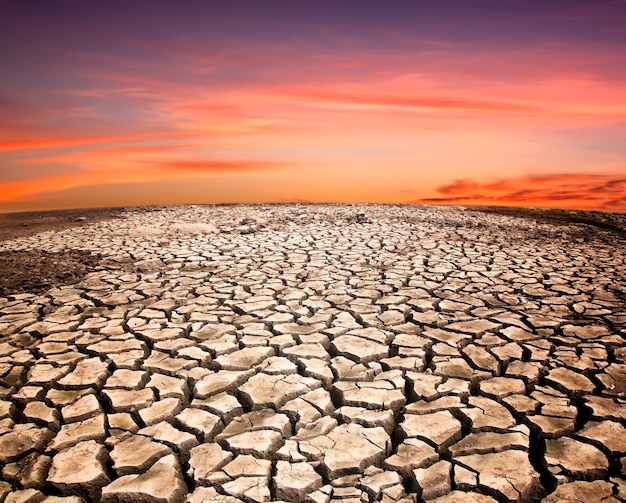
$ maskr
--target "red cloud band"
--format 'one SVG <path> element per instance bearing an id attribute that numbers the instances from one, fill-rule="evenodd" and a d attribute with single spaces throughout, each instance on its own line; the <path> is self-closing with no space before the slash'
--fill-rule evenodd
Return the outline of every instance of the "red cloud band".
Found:
<path id="1" fill-rule="evenodd" d="M 479 204 L 536 205 L 550 207 L 560 207 L 567 206 L 590 209 L 610 209 L 618 211 L 626 211 L 626 176 L 619 174 L 594 174 L 590 173 L 568 174 L 529 175 L 515 178 L 501 179 L 494 182 L 482 183 L 469 179 L 459 179 L 436 188 L 444 197 L 425 198 L 414 201 L 414 203 L 434 204 Z"/>

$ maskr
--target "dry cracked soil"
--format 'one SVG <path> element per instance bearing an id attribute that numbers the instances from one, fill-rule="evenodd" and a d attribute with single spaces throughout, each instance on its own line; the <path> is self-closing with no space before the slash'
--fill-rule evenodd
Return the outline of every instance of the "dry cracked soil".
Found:
<path id="1" fill-rule="evenodd" d="M 350 205 L 236 205 L 133 208 L 0 216 L 0 502 L 266 502 L 489 502 L 626 501 L 626 215 L 616 213 L 420 206 Z"/>

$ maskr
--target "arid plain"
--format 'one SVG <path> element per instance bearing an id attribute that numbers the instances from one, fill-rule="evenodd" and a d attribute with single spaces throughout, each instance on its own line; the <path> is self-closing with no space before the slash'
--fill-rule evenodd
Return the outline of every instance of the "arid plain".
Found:
<path id="1" fill-rule="evenodd" d="M 393 502 L 626 501 L 626 215 L 613 213 L 388 205 L 236 205 L 228 206 L 181 206 L 2 216 L 0 250 L 0 501 L 9 502 L 303 502 Z"/>

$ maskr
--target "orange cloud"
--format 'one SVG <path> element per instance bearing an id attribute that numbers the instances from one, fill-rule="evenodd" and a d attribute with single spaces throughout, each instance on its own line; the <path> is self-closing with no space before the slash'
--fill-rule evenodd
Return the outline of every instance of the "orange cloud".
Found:
<path id="1" fill-rule="evenodd" d="M 294 166 L 294 163 L 264 161 L 193 159 L 182 159 L 165 161 L 141 161 L 111 168 L 52 176 L 41 178 L 0 183 L 0 203 L 22 201 L 39 197 L 44 195 L 84 186 L 155 182 L 224 174 L 233 174 L 274 169 L 283 169 Z"/>
<path id="2" fill-rule="evenodd" d="M 55 148 L 73 146 L 94 145 L 92 144 L 106 143 L 112 141 L 111 137 L 101 136 L 88 136 L 78 137 L 63 137 L 20 139 L 13 139 L 4 141 L 0 141 L 0 151 L 23 150 L 50 148 Z"/>
<path id="3" fill-rule="evenodd" d="M 28 135 L 15 138 L 9 138 L 0 140 L 0 151 L 16 151 L 23 150 L 25 151 L 43 149 L 51 149 L 71 147 L 81 147 L 95 145 L 140 142 L 144 141 L 161 140 L 175 140 L 188 138 L 194 136 L 189 133 L 172 129 L 152 130 L 148 130 L 140 132 L 128 132 L 125 134 L 105 134 L 56 136 L 44 136 L 47 131 L 38 131 Z"/>
<path id="4" fill-rule="evenodd" d="M 571 207 L 585 209 L 604 209 L 619 211 L 626 211 L 626 176 L 622 174 L 602 174 L 586 173 L 570 174 L 557 173 L 553 174 L 537 174 L 496 180 L 495 182 L 479 182 L 469 179 L 457 179 L 451 183 L 440 186 L 436 190 L 446 196 L 419 199 L 411 202 L 427 204 L 467 204 L 480 205 L 501 204 L 519 206 Z"/>
<path id="5" fill-rule="evenodd" d="M 172 160 L 168 161 L 146 162 L 152 168 L 156 168 L 160 171 L 167 172 L 174 174 L 179 174 L 182 172 L 221 172 L 226 173 L 272 169 L 281 168 L 294 165 L 294 163 L 286 163 L 259 161 L 243 161 L 213 160 Z"/>

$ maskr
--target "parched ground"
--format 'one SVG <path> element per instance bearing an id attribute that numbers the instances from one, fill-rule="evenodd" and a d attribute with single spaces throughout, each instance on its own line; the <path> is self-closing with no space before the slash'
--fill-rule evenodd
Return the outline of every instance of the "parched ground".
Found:
<path id="1" fill-rule="evenodd" d="M 211 502 L 329 502 L 333 500 L 397 502 L 626 501 L 626 215 L 620 214 L 547 210 L 372 205 L 237 205 L 168 207 L 11 215 L 0 222 L 0 501 Z"/>

